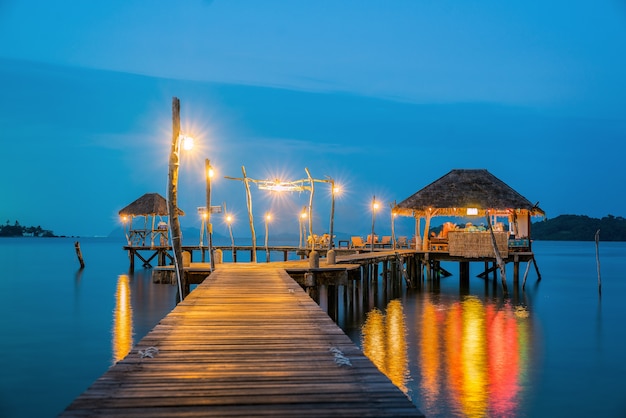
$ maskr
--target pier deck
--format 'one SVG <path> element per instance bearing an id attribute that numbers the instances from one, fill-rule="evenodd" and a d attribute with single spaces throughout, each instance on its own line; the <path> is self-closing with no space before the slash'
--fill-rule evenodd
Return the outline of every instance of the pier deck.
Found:
<path id="1" fill-rule="evenodd" d="M 422 416 L 420 412 L 400 390 L 372 364 L 342 331 L 282 268 L 261 264 L 222 264 L 132 349 L 130 354 L 111 368 L 69 406 L 61 416 L 68 417 L 91 416 L 157 417 L 172 416 L 201 417 L 214 416 L 359 416 Z M 140 355 L 152 347 L 159 349 L 152 357 Z"/>

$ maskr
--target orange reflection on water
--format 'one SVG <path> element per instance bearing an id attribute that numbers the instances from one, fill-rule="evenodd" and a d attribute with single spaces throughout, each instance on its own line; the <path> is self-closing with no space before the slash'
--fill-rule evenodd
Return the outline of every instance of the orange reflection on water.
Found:
<path id="1" fill-rule="evenodd" d="M 132 320 L 131 294 L 128 275 L 120 275 L 118 278 L 116 294 L 116 303 L 114 311 L 113 332 L 113 337 L 112 341 L 113 349 L 113 361 L 117 362 L 123 359 L 131 350 L 133 344 L 132 333 L 133 335 Z"/>
<path id="2" fill-rule="evenodd" d="M 421 326 L 419 329 L 419 346 L 421 354 L 421 362 L 420 366 L 421 374 L 421 385 L 426 408 L 434 408 L 439 399 L 441 380 L 440 382 L 441 352 L 441 347 L 439 330 L 441 329 L 445 318 L 445 313 L 438 311 L 437 307 L 432 303 L 428 303 L 423 308 Z"/>
<path id="3" fill-rule="evenodd" d="M 462 380 L 460 386 L 462 391 L 460 398 L 461 408 L 466 416 L 485 416 L 488 404 L 487 390 L 488 382 L 487 353 L 485 317 L 485 311 L 483 305 L 478 299 L 468 297 L 462 302 L 463 308 L 461 343 L 460 353 L 462 370 L 461 376 Z"/>
<path id="4" fill-rule="evenodd" d="M 398 300 L 392 300 L 386 307 L 386 317 L 379 309 L 374 309 L 367 314 L 366 320 L 362 328 L 362 341 L 363 351 L 374 364 L 399 388 L 406 394 L 407 390 L 406 383 L 408 379 L 408 361 L 406 335 L 406 325 L 402 303 Z"/>
<path id="5" fill-rule="evenodd" d="M 514 308 L 507 302 L 503 307 L 490 303 L 486 305 L 476 297 L 465 297 L 462 301 L 446 306 L 437 306 L 427 297 L 422 300 L 421 320 L 416 323 L 420 330 L 418 335 L 419 353 L 418 363 L 421 371 L 421 389 L 426 409 L 436 409 L 436 403 L 447 397 L 454 403 L 453 408 L 466 416 L 513 416 L 518 403 L 528 359 L 529 331 L 528 311 L 520 307 Z"/>

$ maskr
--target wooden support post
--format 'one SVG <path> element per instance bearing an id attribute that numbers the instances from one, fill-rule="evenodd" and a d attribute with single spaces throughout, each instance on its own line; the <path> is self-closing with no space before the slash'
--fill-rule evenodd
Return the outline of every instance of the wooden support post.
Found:
<path id="1" fill-rule="evenodd" d="M 179 151 L 180 153 L 180 102 L 178 98 L 174 97 L 172 101 L 172 140 L 169 164 L 168 199 L 168 220 L 170 224 L 172 246 L 175 262 L 175 268 L 177 275 L 179 296 L 178 298 L 180 302 L 185 297 L 183 282 L 184 278 L 182 260 L 182 256 L 181 229 L 178 214 L 177 198 L 178 176 L 180 160 Z"/>
<path id="2" fill-rule="evenodd" d="M 488 211 L 486 211 L 485 215 L 488 227 L 491 237 L 492 244 L 497 263 L 500 269 L 501 279 L 503 290 L 505 294 L 508 292 L 506 281 L 506 275 L 505 264 L 500 254 L 497 244 L 494 232 L 491 223 L 490 216 Z"/>
<path id="3" fill-rule="evenodd" d="M 129 249 L 128 253 L 130 265 L 129 264 L 129 269 L 130 273 L 134 273 L 134 269 L 135 253 L 134 249 Z"/>
<path id="4" fill-rule="evenodd" d="M 468 261 L 462 261 L 460 262 L 459 263 L 459 270 L 460 280 L 464 281 L 469 280 L 470 270 L 470 265 Z"/>
<path id="5" fill-rule="evenodd" d="M 338 303 L 337 286 L 335 285 L 326 285 L 327 293 L 327 309 L 329 317 L 335 321 L 337 320 L 337 311 L 338 311 L 337 307 Z"/>
<path id="6" fill-rule="evenodd" d="M 514 256 L 513 280 L 514 284 L 520 283 L 519 282 L 519 256 L 517 255 Z"/>
<path id="7" fill-rule="evenodd" d="M 542 278 L 537 264 L 534 255 L 532 257 L 532 261 L 536 271 L 538 278 L 537 280 L 540 281 L 541 279 Z"/>
<path id="8" fill-rule="evenodd" d="M 83 269 L 84 269 L 85 266 L 83 258 L 82 253 L 80 246 L 80 244 L 77 240 L 75 243 L 75 250 L 80 264 L 80 268 Z"/>
<path id="9" fill-rule="evenodd" d="M 522 290 L 526 289 L 525 288 L 526 281 L 530 266 L 531 262 L 532 261 L 528 261 L 527 264 L 523 279 Z"/>

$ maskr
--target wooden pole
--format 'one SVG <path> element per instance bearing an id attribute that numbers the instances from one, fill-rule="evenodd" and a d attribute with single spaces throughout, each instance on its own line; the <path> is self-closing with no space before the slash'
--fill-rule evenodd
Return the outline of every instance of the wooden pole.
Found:
<path id="1" fill-rule="evenodd" d="M 270 215 L 269 213 L 266 213 L 265 218 L 265 246 L 266 258 L 266 262 L 270 262 L 270 254 L 268 244 L 269 223 Z"/>
<path id="2" fill-rule="evenodd" d="M 371 226 L 370 245 L 370 251 L 373 252 L 374 250 L 375 232 L 375 228 L 376 208 L 377 204 L 376 199 L 374 194 L 372 204 L 372 222 Z"/>
<path id="3" fill-rule="evenodd" d="M 396 251 L 396 246 L 395 227 L 395 215 L 393 211 L 394 205 L 395 207 L 396 202 L 395 201 L 392 203 L 390 203 L 391 212 L 391 232 L 392 250 Z"/>
<path id="4" fill-rule="evenodd" d="M 599 248 L 599 236 L 600 230 L 598 229 L 595 234 L 596 255 L 597 266 L 598 284 L 598 292 L 601 296 L 601 278 L 600 269 Z"/>
<path id="5" fill-rule="evenodd" d="M 531 262 L 532 261 L 528 261 L 527 264 L 523 279 L 522 290 L 526 289 L 525 288 L 526 281 L 530 266 Z"/>
<path id="6" fill-rule="evenodd" d="M 335 184 L 333 179 L 330 179 L 331 191 L 331 212 L 330 216 L 329 235 L 330 235 L 328 248 L 329 250 L 333 249 L 334 245 L 334 240 L 333 236 L 334 232 L 334 224 L 335 202 Z"/>
<path id="7" fill-rule="evenodd" d="M 206 224 L 208 239 L 208 247 L 211 269 L 211 270 L 215 270 L 215 265 L 213 253 L 212 231 L 211 214 L 211 183 L 212 169 L 209 159 L 205 159 L 206 188 L 206 214 L 207 212 Z"/>
<path id="8" fill-rule="evenodd" d="M 171 237 L 175 268 L 178 285 L 179 297 L 179 301 L 182 301 L 184 297 L 183 290 L 184 286 L 181 282 L 184 276 L 182 254 L 181 229 L 178 216 L 177 193 L 178 173 L 180 161 L 179 157 L 180 117 L 180 102 L 178 98 L 173 97 L 172 102 L 172 140 L 169 164 L 168 199 L 168 220 L 170 224 Z"/>
<path id="9" fill-rule="evenodd" d="M 255 263 L 257 262 L 256 251 L 256 235 L 254 225 L 253 213 L 252 208 L 252 201 L 249 183 L 244 166 L 242 166 L 243 180 L 245 187 L 246 193 L 246 197 L 248 213 L 250 227 L 252 239 L 251 262 Z"/>
<path id="10" fill-rule="evenodd" d="M 308 168 L 305 168 L 305 171 L 308 177 L 310 184 L 310 198 L 308 210 L 309 235 L 310 235 L 312 242 L 311 246 L 312 250 L 315 250 L 315 241 L 313 233 L 313 212 L 312 205 L 313 207 L 314 187 L 314 182 Z"/>
<path id="11" fill-rule="evenodd" d="M 498 249 L 496 240 L 495 235 L 493 231 L 491 222 L 488 211 L 486 211 L 485 214 L 486 219 L 488 228 L 490 232 L 491 239 L 494 252 L 501 275 L 501 279 L 503 290 L 506 294 L 508 291 L 506 281 L 506 276 L 505 265 Z"/>
<path id="12" fill-rule="evenodd" d="M 80 244 L 77 240 L 75 243 L 75 250 L 81 267 L 79 268 L 83 269 L 85 266 L 83 258 L 82 253 L 80 246 Z"/>

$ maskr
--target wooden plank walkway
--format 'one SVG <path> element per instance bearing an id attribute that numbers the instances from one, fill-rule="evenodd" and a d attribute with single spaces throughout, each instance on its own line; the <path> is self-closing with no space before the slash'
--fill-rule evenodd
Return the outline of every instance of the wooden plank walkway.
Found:
<path id="1" fill-rule="evenodd" d="M 126 358 L 112 367 L 61 413 L 62 417 L 107 416 L 123 417 L 298 416 L 326 417 L 331 416 L 375 417 L 423 416 L 400 390 L 371 363 L 343 332 L 283 269 L 267 264 L 222 264 L 145 337 L 137 345 Z M 159 350 L 151 357 L 141 357 L 151 346 Z"/>

